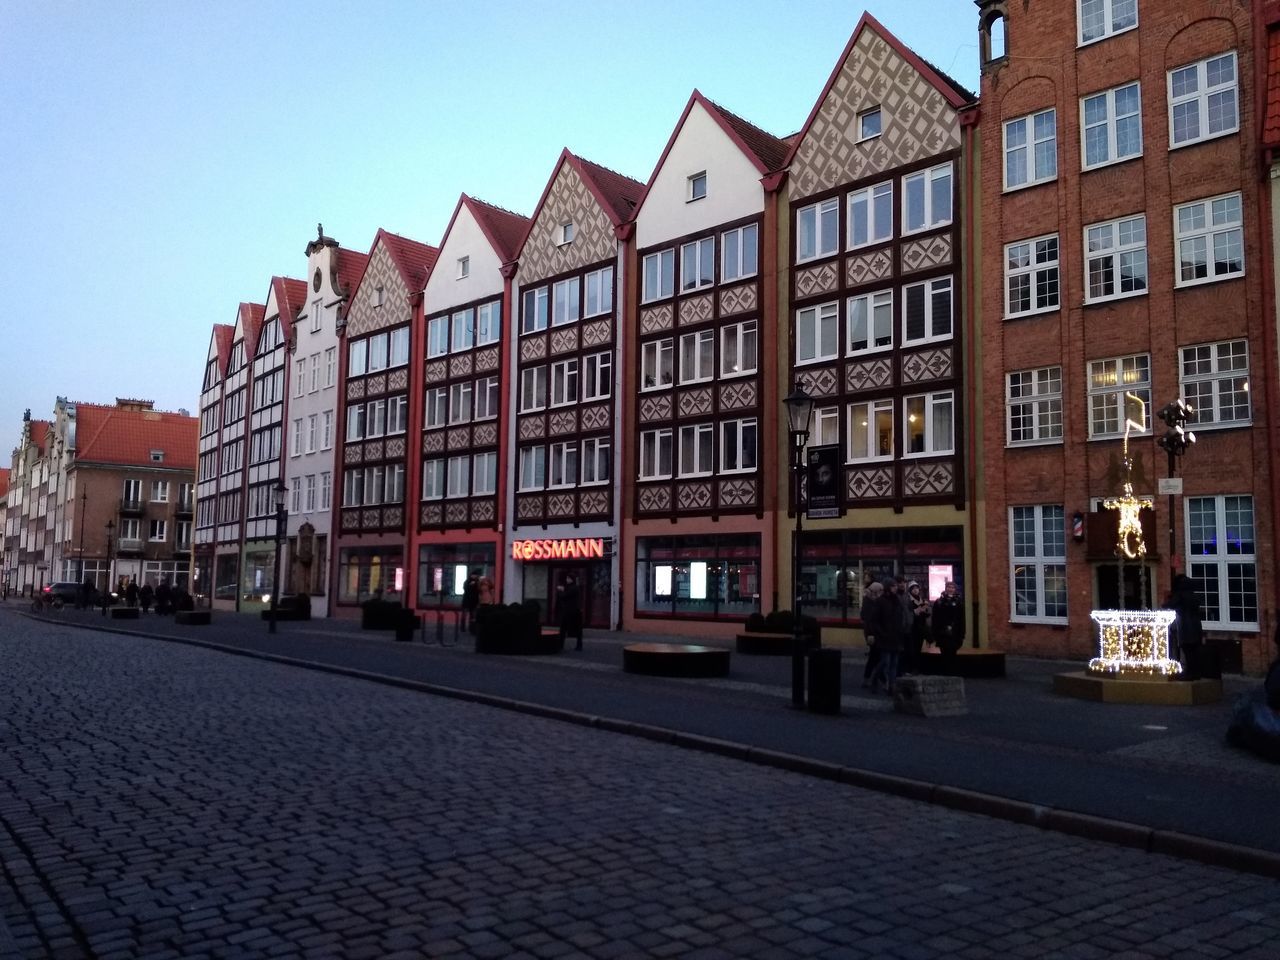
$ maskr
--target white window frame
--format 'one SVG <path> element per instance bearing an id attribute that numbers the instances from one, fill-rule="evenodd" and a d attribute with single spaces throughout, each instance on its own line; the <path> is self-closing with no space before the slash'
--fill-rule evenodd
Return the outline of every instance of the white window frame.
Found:
<path id="1" fill-rule="evenodd" d="M 297 398 L 302 397 L 306 391 L 305 372 L 305 358 L 299 358 L 294 361 L 293 373 L 294 385 L 293 397 Z"/>
<path id="2" fill-rule="evenodd" d="M 715 281 L 715 236 L 691 241 L 681 245 L 680 281 L 682 293 L 713 285 Z"/>
<path id="3" fill-rule="evenodd" d="M 1061 504 L 1019 505 L 1009 507 L 1008 520 L 1009 528 L 1009 613 L 1011 622 L 1043 623 L 1065 625 L 1068 621 L 1066 609 L 1061 615 L 1047 613 L 1045 582 L 1047 571 L 1060 571 L 1065 584 L 1067 577 L 1065 511 Z M 1020 567 L 1031 567 L 1035 578 L 1035 612 L 1018 614 L 1016 569 Z M 1027 517 L 1033 525 L 1034 539 L 1030 549 L 1021 552 L 1016 539 L 1015 512 L 1032 511 Z M 1061 553 L 1057 552 L 1057 544 L 1050 544 L 1044 533 L 1049 527 L 1060 528 Z"/>
<path id="4" fill-rule="evenodd" d="M 389 336 L 387 332 L 381 332 L 368 337 L 368 372 L 372 373 L 387 369 L 389 356 Z"/>
<path id="5" fill-rule="evenodd" d="M 444 427 L 448 421 L 448 389 L 442 386 L 428 388 L 426 394 L 424 416 L 424 428 L 429 429 Z"/>
<path id="6" fill-rule="evenodd" d="M 520 375 L 519 413 L 526 413 L 538 411 L 545 409 L 549 395 L 548 368 L 544 364 L 533 367 L 522 368 Z"/>
<path id="7" fill-rule="evenodd" d="M 408 364 L 410 355 L 410 327 L 402 326 L 390 330 L 388 366 L 392 368 Z"/>
<path id="8" fill-rule="evenodd" d="M 473 454 L 472 477 L 472 496 L 491 496 L 496 494 L 497 482 L 497 453 L 492 451 Z"/>
<path id="9" fill-rule="evenodd" d="M 727 379 L 754 374 L 758 368 L 759 338 L 758 321 L 753 319 L 727 325 L 721 329 L 721 343 L 719 373 L 720 379 Z M 745 345 L 750 344 L 750 349 Z"/>
<path id="10" fill-rule="evenodd" d="M 1020 318 L 1061 310 L 1061 244 L 1059 235 L 1055 233 L 1013 242 L 1004 246 L 1004 319 Z M 1028 278 L 1028 298 L 1030 305 L 1027 309 L 1015 310 L 1013 303 L 1013 281 L 1023 277 Z M 1044 305 L 1039 304 L 1042 285 L 1046 288 L 1052 286 L 1052 300 L 1046 295 Z"/>
<path id="11" fill-rule="evenodd" d="M 954 187 L 953 166 L 950 161 L 903 177 L 900 236 L 907 236 L 937 229 L 952 223 L 954 215 Z M 910 209 L 912 191 L 916 184 L 921 184 L 923 191 L 922 200 L 923 220 L 920 226 L 911 226 Z M 934 184 L 944 178 L 947 182 L 947 210 L 944 217 L 940 211 L 935 211 Z"/>
<path id="12" fill-rule="evenodd" d="M 305 452 L 309 454 L 314 453 L 317 448 L 317 440 L 318 414 L 310 414 L 307 418 L 306 437 Z"/>
<path id="13" fill-rule="evenodd" d="M 1056 108 L 1051 107 L 1005 121 L 1002 126 L 1003 134 L 1003 188 L 1006 193 L 1057 180 L 1057 135 Z M 1010 175 L 1010 160 L 1013 153 L 1024 153 L 1025 180 L 1012 181 Z M 1045 135 L 1038 129 L 1041 119 L 1049 116 L 1052 123 L 1052 133 Z M 1010 145 L 1011 132 L 1016 128 L 1021 129 L 1023 138 L 1020 144 Z M 1044 144 L 1052 144 L 1044 164 L 1047 169 L 1041 169 L 1042 155 L 1040 149 Z"/>
<path id="14" fill-rule="evenodd" d="M 305 493 L 304 510 L 309 513 L 316 511 L 316 496 L 317 490 L 315 474 L 310 474 L 305 477 Z"/>
<path id="15" fill-rule="evenodd" d="M 848 420 L 846 450 L 846 463 L 884 462 L 894 459 L 897 427 L 894 411 L 895 403 L 891 397 L 853 402 L 848 405 Z M 891 434 L 888 453 L 870 453 L 878 450 L 878 418 L 887 412 L 889 416 Z M 855 455 L 855 438 L 861 433 L 868 454 L 864 456 Z"/>
<path id="16" fill-rule="evenodd" d="M 573 441 L 552 442 L 548 448 L 547 489 L 562 489 L 575 486 L 579 483 L 578 444 Z"/>
<path id="17" fill-rule="evenodd" d="M 386 432 L 388 436 L 407 433 L 408 403 L 407 395 L 398 395 L 387 398 L 387 417 Z"/>
<path id="18" fill-rule="evenodd" d="M 555 327 L 568 325 L 581 319 L 581 293 L 580 278 L 575 276 L 554 282 L 552 289 L 551 325 Z"/>
<path id="19" fill-rule="evenodd" d="M 796 310 L 795 338 L 796 366 L 819 363 L 836 359 L 839 355 L 839 303 L 833 301 Z M 827 338 L 823 335 L 829 325 L 831 348 L 829 352 L 824 350 L 823 343 Z M 803 329 L 807 324 L 810 328 L 806 334 Z"/>
<path id="20" fill-rule="evenodd" d="M 592 317 L 610 313 L 613 309 L 613 286 L 614 268 L 610 265 L 585 274 L 584 281 L 583 318 Z"/>
<path id="21" fill-rule="evenodd" d="M 450 316 L 446 314 L 441 316 L 430 318 L 427 323 L 427 358 L 433 358 L 447 355 L 449 351 L 450 339 Z"/>
<path id="22" fill-rule="evenodd" d="M 168 526 L 166 519 L 152 518 L 149 520 L 148 533 L 148 542 L 163 542 L 167 541 Z"/>
<path id="23" fill-rule="evenodd" d="M 332 496 L 332 475 L 330 471 L 324 471 L 320 474 L 321 482 L 321 493 L 320 510 L 328 510 L 331 508 Z"/>
<path id="24" fill-rule="evenodd" d="M 674 384 L 675 372 L 674 339 L 669 337 L 647 341 L 641 344 L 641 391 L 655 391 L 669 388 Z"/>
<path id="25" fill-rule="evenodd" d="M 882 109 L 880 105 L 876 106 L 861 112 L 857 115 L 857 142 L 862 142 L 880 137 L 883 129 L 883 120 Z M 874 125 L 870 122 L 874 117 Z M 873 125 L 874 129 L 868 129 Z"/>
<path id="26" fill-rule="evenodd" d="M 461 499 L 470 496 L 471 485 L 470 478 L 471 457 L 466 455 L 455 455 L 447 458 L 446 465 L 445 499 Z"/>
<path id="27" fill-rule="evenodd" d="M 839 409 L 836 405 L 827 407 L 815 407 L 813 411 L 812 426 L 805 448 L 838 444 L 840 440 L 839 421 Z"/>
<path id="28" fill-rule="evenodd" d="M 721 256 L 721 283 L 727 283 L 756 276 L 758 272 L 759 251 L 758 246 L 759 226 L 755 222 L 722 232 L 720 236 Z"/>
<path id="29" fill-rule="evenodd" d="M 473 308 L 466 308 L 452 313 L 450 319 L 451 336 L 450 343 L 450 351 L 454 353 L 470 350 L 475 345 L 475 312 Z"/>
<path id="30" fill-rule="evenodd" d="M 1192 63 L 1173 68 L 1167 72 L 1168 118 L 1170 143 L 1169 150 L 1174 150 L 1237 133 L 1240 128 L 1239 62 L 1236 50 L 1229 50 Z M 1209 101 L 1228 92 L 1232 94 L 1234 121 L 1231 126 L 1210 132 L 1211 111 Z M 1176 140 L 1175 112 L 1179 107 L 1195 104 L 1198 132 L 1197 136 Z M 1211 88 L 1208 83 L 1208 65 L 1227 59 L 1231 61 L 1233 79 L 1229 82 L 1214 84 Z M 1175 95 L 1174 88 L 1175 76 L 1190 70 L 1195 70 L 1196 88 L 1194 92 Z"/>
<path id="31" fill-rule="evenodd" d="M 1244 276 L 1246 270 L 1244 257 L 1243 200 L 1241 191 L 1230 193 L 1193 201 L 1175 206 L 1173 212 L 1174 237 L 1177 271 L 1175 275 L 1175 286 L 1181 288 L 1201 285 Z M 1184 247 L 1202 242 L 1206 275 L 1202 277 L 1184 278 Z M 1217 245 L 1220 240 L 1233 243 L 1239 254 L 1239 270 L 1226 269 L 1219 272 Z M 1189 217 L 1195 217 L 1198 212 L 1203 221 L 1202 225 L 1190 224 L 1184 225 L 1184 213 Z M 1225 219 L 1234 207 L 1235 219 Z"/>
<path id="32" fill-rule="evenodd" d="M 457 266 L 456 279 L 461 280 L 469 277 L 470 259 L 468 255 L 457 258 Z"/>
<path id="33" fill-rule="evenodd" d="M 677 477 L 686 478 L 710 476 L 715 470 L 715 432 L 711 423 L 683 424 L 678 428 L 677 459 Z M 689 454 L 686 458 L 686 438 L 692 438 L 688 443 Z"/>
<path id="34" fill-rule="evenodd" d="M 491 376 L 478 379 L 473 390 L 474 410 L 474 421 L 480 421 L 494 419 L 499 416 L 500 402 L 500 382 L 498 376 Z"/>
<path id="35" fill-rule="evenodd" d="M 669 298 L 674 295 L 675 273 L 675 248 L 669 248 L 644 255 L 642 262 L 642 304 Z"/>
<path id="36" fill-rule="evenodd" d="M 903 419 L 902 423 L 903 459 L 951 455 L 956 452 L 957 406 L 955 391 L 944 390 L 904 396 L 902 400 Z M 913 452 L 909 448 L 911 433 L 910 426 L 914 401 L 921 401 L 924 429 L 922 450 Z M 950 409 L 950 428 L 948 437 L 935 437 L 935 408 L 946 407 Z"/>
<path id="37" fill-rule="evenodd" d="M 854 250 L 887 242 L 893 238 L 894 182 L 890 180 L 853 191 L 847 196 L 847 249 Z M 866 239 L 859 242 L 854 236 L 859 221 L 865 221 Z"/>
<path id="38" fill-rule="evenodd" d="M 952 339 L 954 333 L 955 287 L 954 276 L 945 275 L 917 283 L 909 284 L 903 287 L 901 342 L 903 346 L 913 346 Z M 912 292 L 917 289 L 922 290 L 924 299 L 924 337 L 913 338 L 908 335 L 909 318 L 908 313 Z M 944 289 L 947 293 L 947 309 L 945 319 L 946 328 L 944 332 L 937 332 L 942 316 L 935 313 L 935 299 Z"/>
<path id="39" fill-rule="evenodd" d="M 581 482 L 583 486 L 608 484 L 611 478 L 611 442 L 608 437 L 602 438 L 590 438 L 583 440 L 580 460 L 581 470 Z"/>
<path id="40" fill-rule="evenodd" d="M 167 503 L 169 499 L 169 482 L 161 480 L 153 480 L 150 485 L 149 501 L 155 503 Z"/>
<path id="41" fill-rule="evenodd" d="M 611 396 L 613 379 L 611 350 L 583 356 L 581 381 L 583 402 L 588 402 L 606 399 Z"/>
<path id="42" fill-rule="evenodd" d="M 707 190 L 708 186 L 707 177 L 707 173 L 705 170 L 698 173 L 691 175 L 687 178 L 687 198 L 686 202 L 693 202 L 703 199 L 707 196 Z"/>
<path id="43" fill-rule="evenodd" d="M 387 402 L 384 398 L 367 402 L 366 408 L 365 438 L 375 438 L 384 436 L 386 432 L 387 418 Z"/>
<path id="44" fill-rule="evenodd" d="M 294 418 L 291 423 L 291 436 L 290 451 L 291 457 L 299 457 L 302 453 L 302 418 Z M 354 436 L 352 439 L 361 439 Z"/>
<path id="45" fill-rule="evenodd" d="M 310 365 L 309 392 L 313 393 L 318 391 L 319 387 L 319 369 L 320 355 L 318 352 L 310 356 Z"/>
<path id="46" fill-rule="evenodd" d="M 672 428 L 662 428 L 654 430 L 642 431 L 640 435 L 639 479 L 643 481 L 668 480 L 673 476 L 675 454 L 674 437 Z"/>
<path id="47" fill-rule="evenodd" d="M 329 347 L 324 351 L 325 359 L 325 387 L 331 387 L 335 385 L 336 379 L 336 347 Z"/>
<path id="48" fill-rule="evenodd" d="M 802 207 L 797 211 L 796 222 L 796 264 L 808 262 L 833 255 L 839 251 L 840 241 L 839 218 L 840 200 L 837 196 Z M 830 225 L 829 246 L 823 243 L 829 218 L 833 221 Z M 812 251 L 805 252 L 806 241 L 812 241 Z"/>
<path id="49" fill-rule="evenodd" d="M 546 483 L 546 447 L 541 445 L 520 447 L 518 454 L 518 492 L 536 491 L 545 489 Z"/>
<path id="50" fill-rule="evenodd" d="M 321 446 L 321 450 L 327 450 L 332 448 L 333 442 L 333 422 L 334 412 L 330 409 L 322 412 Z"/>
<path id="51" fill-rule="evenodd" d="M 1085 225 L 1083 232 L 1085 262 L 1084 279 L 1084 297 L 1087 304 L 1106 302 L 1145 295 L 1149 292 L 1149 278 L 1145 213 Z M 1137 257 L 1141 255 L 1143 286 L 1126 291 L 1121 289 L 1120 262 L 1126 257 Z M 1110 259 L 1113 293 L 1091 294 L 1091 264 Z M 1125 229 L 1132 231 L 1135 224 L 1141 224 L 1142 241 L 1124 240 Z M 1099 243 L 1105 241 L 1106 245 L 1090 251 L 1091 231 Z"/>
<path id="52" fill-rule="evenodd" d="M 1064 434 L 1063 405 L 1063 382 L 1061 366 L 1056 365 L 1005 373 L 1006 447 L 1034 446 L 1063 443 Z M 1031 422 L 1029 438 L 1014 439 L 1015 411 L 1026 407 Z M 1018 392 L 1015 397 L 1015 380 Z"/>
<path id="53" fill-rule="evenodd" d="M 678 383 L 682 385 L 711 381 L 715 374 L 715 339 L 713 330 L 706 329 L 680 335 Z"/>
<path id="54" fill-rule="evenodd" d="M 1241 631 L 1256 631 L 1259 627 L 1258 617 L 1261 607 L 1258 573 L 1257 543 L 1258 529 L 1256 499 L 1249 494 L 1221 494 L 1221 495 L 1187 498 L 1184 513 L 1184 533 L 1188 556 L 1187 573 L 1197 584 L 1203 603 L 1203 627 L 1212 630 Z M 1244 544 L 1245 538 L 1229 524 L 1228 505 L 1234 505 L 1237 517 L 1246 500 L 1248 504 L 1252 552 L 1231 553 L 1232 543 Z M 1252 581 L 1255 617 L 1251 620 L 1243 617 L 1232 618 L 1229 599 L 1240 592 L 1240 584 Z M 1212 502 L 1214 527 L 1211 538 L 1201 534 L 1193 541 L 1192 520 L 1205 502 Z M 1214 597 L 1217 597 L 1218 617 L 1213 617 Z M 1206 578 L 1212 574 L 1214 589 L 1210 590 Z M 1206 550 L 1196 553 L 1196 546 L 1204 542 Z M 1212 543 L 1218 548 L 1210 552 L 1207 548 Z M 1245 568 L 1253 568 L 1247 576 Z"/>
<path id="55" fill-rule="evenodd" d="M 1188 422 L 1198 431 L 1249 426 L 1252 422 L 1252 396 L 1249 390 L 1249 345 L 1246 339 L 1230 340 L 1190 345 L 1179 348 L 1179 382 L 1182 396 L 1194 408 Z M 1228 392 L 1243 396 L 1245 403 L 1244 416 L 1222 417 L 1222 396 Z"/>
<path id="56" fill-rule="evenodd" d="M 554 362 L 550 366 L 548 406 L 554 408 L 576 403 L 579 398 L 579 365 L 577 357 Z"/>
<path id="57" fill-rule="evenodd" d="M 754 417 L 721 421 L 720 472 L 726 474 L 755 472 L 758 468 L 759 452 L 758 420 Z"/>
<path id="58" fill-rule="evenodd" d="M 1133 0 L 1134 12 L 1134 22 L 1117 28 L 1115 24 L 1115 17 L 1114 10 L 1117 3 L 1126 3 L 1126 0 L 1099 0 L 1103 5 L 1103 15 L 1104 25 L 1103 32 L 1097 36 L 1086 39 L 1084 35 L 1084 20 L 1081 0 L 1077 0 L 1076 8 L 1077 16 L 1077 37 L 1079 46 L 1086 46 L 1137 28 L 1138 24 L 1137 0 Z"/>
<path id="59" fill-rule="evenodd" d="M 1088 390 L 1088 440 L 1111 440 L 1123 437 L 1126 423 L 1133 411 L 1125 398 L 1125 393 L 1133 393 L 1144 401 L 1144 429 L 1130 435 L 1149 435 L 1151 431 L 1151 354 L 1142 354 L 1098 359 L 1087 362 Z M 1115 429 L 1106 429 L 1106 422 L 1114 419 Z"/>
<path id="60" fill-rule="evenodd" d="M 521 333 L 525 334 L 539 332 L 547 329 L 550 316 L 550 307 L 549 288 L 544 285 L 536 288 L 522 291 Z"/>
<path id="61" fill-rule="evenodd" d="M 1141 82 L 1137 80 L 1080 97 L 1081 170 L 1093 170 L 1141 157 L 1144 151 L 1144 136 L 1142 126 Z M 1122 120 L 1137 119 L 1137 151 L 1119 155 L 1119 143 L 1118 126 Z M 1106 134 L 1106 158 L 1090 163 L 1088 153 L 1089 144 L 1088 137 L 1089 131 L 1104 127 Z M 1116 95 L 1131 89 L 1137 92 L 1137 109 L 1122 116 L 1117 113 Z M 1089 124 L 1087 120 L 1088 105 L 1101 100 L 1106 114 L 1102 120 Z"/>
<path id="62" fill-rule="evenodd" d="M 895 321 L 893 295 L 892 289 L 869 292 L 848 298 L 846 305 L 846 324 L 847 332 L 846 353 L 849 357 L 886 351 L 893 348 Z M 854 342 L 854 315 L 860 305 L 866 310 L 867 324 L 867 340 L 865 346 L 857 347 Z M 882 328 L 882 324 L 886 325 L 887 343 L 877 343 L 876 341 L 885 337 L 876 335 Z"/>
<path id="63" fill-rule="evenodd" d="M 479 347 L 499 342 L 501 333 L 501 301 L 496 300 L 476 306 L 476 330 L 475 345 Z"/>
<path id="64" fill-rule="evenodd" d="M 349 345 L 349 353 L 348 378 L 364 375 L 367 371 L 368 363 L 368 339 L 353 340 Z"/>
<path id="65" fill-rule="evenodd" d="M 563 246 L 572 243 L 576 234 L 576 230 L 575 223 L 571 220 L 560 223 L 557 232 L 557 238 L 556 242 L 558 246 Z"/>

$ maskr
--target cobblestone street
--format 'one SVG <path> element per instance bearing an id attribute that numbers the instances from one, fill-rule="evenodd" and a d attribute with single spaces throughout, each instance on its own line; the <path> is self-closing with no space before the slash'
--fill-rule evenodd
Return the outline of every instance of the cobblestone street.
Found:
<path id="1" fill-rule="evenodd" d="M 166 643 L 6 618 L 0 699 L 0 957 L 45 958 L 418 957 L 700 958 L 1275 957 L 1280 928 L 1276 881 L 1043 831 L 610 733 L 374 684 Z"/>

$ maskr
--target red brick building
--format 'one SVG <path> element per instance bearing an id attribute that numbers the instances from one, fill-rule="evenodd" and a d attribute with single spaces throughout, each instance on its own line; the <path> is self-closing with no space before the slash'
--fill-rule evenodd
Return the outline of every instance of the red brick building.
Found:
<path id="1" fill-rule="evenodd" d="M 1036 3 L 981 0 L 982 106 L 980 314 L 985 550 L 990 579 L 982 631 L 998 649 L 1083 659 L 1095 651 L 1091 609 L 1141 604 L 1143 591 L 1159 602 L 1169 588 L 1171 565 L 1190 574 L 1204 599 L 1206 632 L 1255 671 L 1269 658 L 1275 576 L 1267 385 L 1275 370 L 1265 283 L 1271 267 L 1260 210 L 1254 24 L 1247 6 L 1189 0 L 1176 4 L 1112 0 Z M 1144 519 L 1148 579 L 1127 563 L 1122 587 L 1114 552 L 1116 519 L 1100 502 L 1121 492 L 1123 436 L 1127 418 L 1142 426 L 1130 438 L 1134 493 L 1155 498 Z M 1190 425 L 1199 439 L 1178 466 L 1184 486 L 1170 518 L 1168 497 L 1155 495 L 1168 463 L 1155 441 L 1164 428 L 1155 413 L 1180 396 L 1197 408 Z"/>

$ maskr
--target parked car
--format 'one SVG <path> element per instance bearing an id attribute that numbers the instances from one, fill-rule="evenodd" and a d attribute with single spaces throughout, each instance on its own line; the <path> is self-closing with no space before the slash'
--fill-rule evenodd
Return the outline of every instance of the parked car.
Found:
<path id="1" fill-rule="evenodd" d="M 71 581 L 59 581 L 44 585 L 43 591 L 46 600 L 57 598 L 64 603 L 73 604 L 77 602 L 80 595 L 81 584 Z"/>

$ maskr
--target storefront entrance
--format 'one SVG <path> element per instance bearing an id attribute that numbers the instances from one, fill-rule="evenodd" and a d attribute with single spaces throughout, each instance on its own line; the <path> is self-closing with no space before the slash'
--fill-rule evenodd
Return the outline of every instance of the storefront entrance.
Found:
<path id="1" fill-rule="evenodd" d="M 561 592 L 569 576 L 573 576 L 578 582 L 584 626 L 606 629 L 610 626 L 611 587 L 612 583 L 610 562 L 605 560 L 593 562 L 568 562 L 526 563 L 523 568 L 523 600 L 539 602 L 543 624 L 555 625 L 559 622 Z"/>

